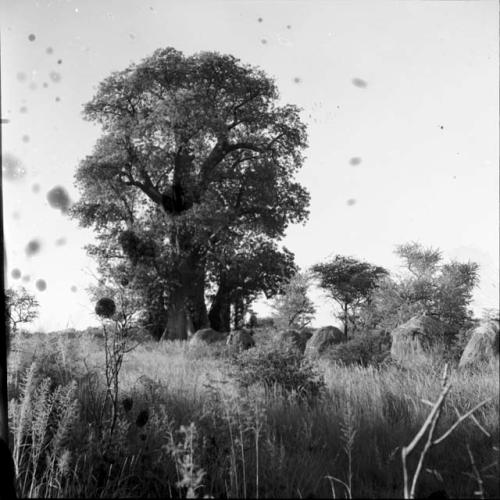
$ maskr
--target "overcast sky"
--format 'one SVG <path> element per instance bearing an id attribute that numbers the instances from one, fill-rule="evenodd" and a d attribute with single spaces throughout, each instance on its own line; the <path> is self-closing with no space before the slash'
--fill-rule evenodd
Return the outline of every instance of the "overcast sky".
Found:
<path id="1" fill-rule="evenodd" d="M 475 309 L 498 306 L 499 203 L 498 194 L 499 129 L 498 124 L 498 3 L 494 1 L 455 2 L 391 1 L 193 1 L 105 0 L 61 1 L 2 0 L 0 9 L 2 64 L 2 95 L 4 164 L 4 203 L 8 285 L 25 285 L 41 301 L 41 315 L 32 328 L 47 330 L 85 326 L 93 321 L 93 308 L 85 292 L 93 266 L 82 248 L 93 236 L 49 206 L 45 194 L 56 185 L 64 186 L 75 200 L 80 195 L 73 186 L 73 176 L 79 161 L 90 152 L 101 130 L 81 118 L 82 105 L 93 96 L 97 84 L 110 73 L 150 55 L 156 48 L 170 46 L 189 54 L 207 50 L 233 54 L 244 62 L 259 66 L 276 79 L 282 101 L 299 105 L 310 136 L 307 160 L 298 178 L 311 192 L 311 215 L 306 225 L 290 227 L 284 242 L 304 268 L 337 253 L 355 256 L 397 272 L 399 264 L 393 252 L 395 245 L 413 240 L 442 249 L 445 258 L 477 261 L 481 267 L 481 284 L 475 295 Z M 333 323 L 331 306 L 314 293 L 319 307 L 316 325 Z M 28 257 L 25 250 L 31 239 L 40 241 L 40 251 Z M 23 168 L 26 174 L 15 180 L 7 176 Z M 46 289 L 40 292 L 35 284 L 45 279 Z M 14 279 L 10 273 L 19 268 L 22 277 Z"/>

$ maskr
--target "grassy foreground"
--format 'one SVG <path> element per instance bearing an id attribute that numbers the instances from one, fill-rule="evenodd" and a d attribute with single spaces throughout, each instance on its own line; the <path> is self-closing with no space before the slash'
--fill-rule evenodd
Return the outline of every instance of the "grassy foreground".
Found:
<path id="1" fill-rule="evenodd" d="M 281 391 L 279 387 L 239 389 L 234 382 L 222 349 L 191 349 L 183 342 L 161 343 L 146 341 L 126 355 L 120 375 L 120 404 L 113 432 L 109 432 L 109 415 L 104 405 L 106 390 L 103 373 L 104 358 L 102 338 L 90 332 L 61 333 L 56 335 L 21 336 L 13 342 L 9 363 L 9 384 L 11 439 L 18 475 L 19 496 L 25 497 L 182 497 L 188 495 L 221 497 L 378 498 L 397 498 L 403 495 L 401 448 L 411 441 L 429 413 L 428 401 L 434 402 L 439 395 L 442 366 L 407 369 L 389 365 L 382 368 L 347 367 L 327 361 L 317 362 L 317 370 L 324 376 L 326 390 L 311 400 Z M 499 497 L 499 378 L 494 370 L 472 373 L 451 370 L 452 387 L 436 431 L 439 436 L 456 420 L 456 410 L 462 414 L 484 399 L 493 399 L 463 423 L 445 440 L 430 451 L 422 470 L 416 496 L 425 496 L 443 488 L 451 498 Z M 410 461 L 411 471 L 415 468 L 418 456 Z"/>

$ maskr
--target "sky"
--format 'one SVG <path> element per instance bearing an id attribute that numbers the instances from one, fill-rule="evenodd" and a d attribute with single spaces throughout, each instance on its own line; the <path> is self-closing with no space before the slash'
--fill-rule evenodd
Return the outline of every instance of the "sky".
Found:
<path id="1" fill-rule="evenodd" d="M 74 201 L 80 197 L 72 182 L 77 164 L 90 152 L 101 131 L 99 127 L 82 119 L 82 106 L 93 97 L 98 83 L 108 75 L 150 55 L 157 48 L 171 46 L 188 55 L 202 51 L 215 51 L 234 55 L 244 62 L 261 68 L 276 80 L 283 103 L 297 104 L 308 128 L 309 146 L 298 178 L 311 194 L 310 217 L 305 225 L 290 226 L 283 243 L 295 253 L 297 263 L 304 269 L 335 254 L 350 255 L 387 268 L 396 273 L 401 271 L 394 249 L 397 244 L 414 241 L 442 250 L 444 259 L 472 260 L 480 264 L 481 282 L 475 293 L 474 309 L 499 306 L 499 238 L 498 3 L 494 1 L 345 1 L 79 0 L 61 1 L 1 0 L 0 9 L 4 207 L 8 286 L 25 286 L 41 302 L 40 316 L 29 329 L 47 331 L 70 327 L 78 329 L 97 322 L 85 288 L 95 280 L 95 266 L 82 248 L 94 238 L 91 230 L 83 229 L 48 203 L 47 193 L 56 186 L 64 187 Z M 332 306 L 318 289 L 311 292 L 318 309 L 314 325 L 336 324 Z M 268 313 L 265 303 L 257 305 L 258 312 Z"/>

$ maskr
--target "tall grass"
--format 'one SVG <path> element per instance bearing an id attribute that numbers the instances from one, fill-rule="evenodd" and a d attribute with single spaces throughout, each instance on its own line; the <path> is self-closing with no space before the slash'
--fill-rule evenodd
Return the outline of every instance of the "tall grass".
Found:
<path id="1" fill-rule="evenodd" d="M 11 359 L 9 376 L 11 435 L 18 475 L 18 493 L 24 497 L 172 497 L 187 496 L 242 497 L 401 497 L 403 491 L 400 448 L 409 443 L 427 416 L 429 406 L 423 400 L 434 401 L 440 392 L 440 367 L 401 369 L 391 365 L 379 368 L 346 367 L 324 360 L 315 366 L 324 378 L 326 389 L 310 400 L 276 386 L 264 388 L 257 385 L 241 389 L 230 376 L 223 349 L 192 349 L 184 342 L 161 343 L 145 342 L 125 357 L 120 378 L 120 399 L 127 398 L 127 404 L 120 407 L 112 443 L 104 452 L 101 438 L 108 418 L 102 413 L 104 393 L 102 338 L 82 333 L 67 339 L 63 333 L 55 337 L 34 336 L 23 340 L 23 353 Z M 477 485 L 472 472 L 469 449 L 481 476 L 486 497 L 499 497 L 497 477 L 499 472 L 498 375 L 495 371 L 455 372 L 450 375 L 453 387 L 445 406 L 440 426 L 444 429 L 455 419 L 455 408 L 463 413 L 488 396 L 495 398 L 476 414 L 477 422 L 466 420 L 452 435 L 430 452 L 417 492 L 422 497 L 437 489 L 445 489 L 451 497 L 472 497 Z"/>

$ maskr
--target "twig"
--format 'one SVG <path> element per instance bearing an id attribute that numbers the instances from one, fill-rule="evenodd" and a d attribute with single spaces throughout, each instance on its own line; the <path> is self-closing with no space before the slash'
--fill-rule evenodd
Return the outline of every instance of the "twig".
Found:
<path id="1" fill-rule="evenodd" d="M 478 409 L 483 406 L 487 403 L 491 401 L 492 398 L 487 398 L 489 399 L 484 400 L 478 404 L 458 419 L 442 436 L 433 441 L 433 445 L 436 445 L 443 441 L 447 437 L 448 437 L 459 424 L 474 413 Z"/>
<path id="2" fill-rule="evenodd" d="M 442 378 L 442 384 L 443 388 L 436 402 L 432 404 L 430 401 L 423 399 L 424 404 L 431 405 L 432 408 L 424 423 L 414 438 L 409 445 L 401 449 L 403 471 L 404 491 L 404 499 L 415 499 L 415 493 L 418 480 L 424 461 L 426 455 L 431 448 L 446 439 L 458 426 L 462 422 L 470 416 L 476 425 L 487 435 L 489 434 L 479 423 L 473 414 L 477 410 L 489 402 L 491 398 L 485 400 L 476 405 L 464 415 L 460 415 L 458 409 L 453 405 L 454 410 L 458 417 L 454 424 L 437 439 L 433 438 L 443 407 L 445 399 L 451 388 L 451 383 L 447 381 L 449 377 L 448 368 L 446 364 Z M 407 460 L 427 431 L 428 431 L 427 439 L 423 449 L 420 453 L 419 459 L 411 481 L 411 489 L 409 486 L 409 477 L 407 465 Z M 469 448 L 468 449 L 476 480 L 479 486 L 478 494 L 484 497 L 483 484 Z"/>
<path id="3" fill-rule="evenodd" d="M 466 444 L 466 445 L 470 460 L 473 473 L 478 485 L 478 490 L 473 494 L 477 494 L 481 499 L 484 499 L 484 487 L 482 479 L 476 465 L 472 452 L 470 448 L 469 443 Z"/>

